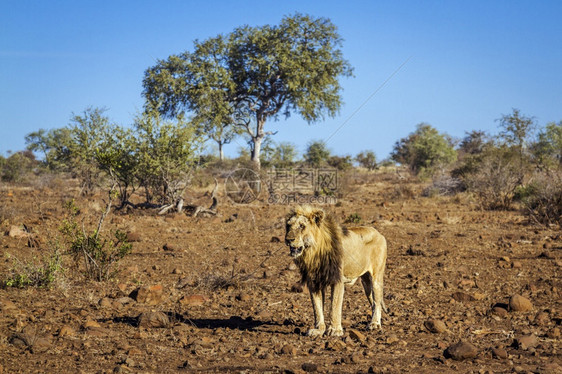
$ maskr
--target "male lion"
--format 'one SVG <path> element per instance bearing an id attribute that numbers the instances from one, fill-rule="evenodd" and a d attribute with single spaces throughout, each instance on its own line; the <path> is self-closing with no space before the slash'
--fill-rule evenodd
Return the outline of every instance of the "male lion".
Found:
<path id="1" fill-rule="evenodd" d="M 309 206 L 297 206 L 289 214 L 286 221 L 286 231 L 285 242 L 290 248 L 290 253 L 299 269 L 302 277 L 302 283 L 306 284 L 310 292 L 314 312 L 315 326 L 307 332 L 307 336 L 318 336 L 325 333 L 326 327 L 324 320 L 324 301 L 326 287 L 331 286 L 331 320 L 327 335 L 336 336 L 344 335 L 341 324 L 344 284 L 352 285 L 360 277 L 371 308 L 372 316 L 368 329 L 381 328 L 381 309 L 387 311 L 383 299 L 383 278 L 387 255 L 386 239 L 374 228 L 365 226 L 346 229 L 335 223 L 334 219 L 321 209 Z"/>

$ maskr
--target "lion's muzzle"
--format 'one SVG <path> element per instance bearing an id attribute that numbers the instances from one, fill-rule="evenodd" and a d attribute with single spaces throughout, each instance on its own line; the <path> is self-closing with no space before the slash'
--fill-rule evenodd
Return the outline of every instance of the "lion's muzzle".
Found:
<path id="1" fill-rule="evenodd" d="M 296 258 L 302 254 L 304 247 L 296 247 L 289 245 L 290 249 L 290 255 L 291 257 Z"/>

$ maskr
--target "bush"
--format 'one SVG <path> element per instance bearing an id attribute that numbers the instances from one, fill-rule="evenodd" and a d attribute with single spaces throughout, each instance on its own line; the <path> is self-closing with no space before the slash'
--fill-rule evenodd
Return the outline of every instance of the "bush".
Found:
<path id="1" fill-rule="evenodd" d="M 27 174 L 31 172 L 36 163 L 34 155 L 29 151 L 24 151 L 15 153 L 6 158 L 0 163 L 2 167 L 0 171 L 1 175 L 1 180 L 7 182 L 21 182 L 25 176 Z"/>
<path id="2" fill-rule="evenodd" d="M 434 128 L 428 124 L 424 123 L 420 123 L 417 127 L 416 131 L 407 137 L 400 140 L 395 144 L 393 151 L 391 155 L 392 159 L 404 165 L 408 166 L 413 173 L 423 178 L 427 178 L 434 174 L 437 170 L 450 164 L 456 160 L 457 154 L 449 137 L 440 133 Z"/>
<path id="3" fill-rule="evenodd" d="M 13 268 L 9 269 L 6 277 L 2 282 L 3 287 L 13 287 L 18 288 L 33 287 L 46 288 L 51 286 L 59 277 L 63 272 L 62 262 L 58 247 L 52 253 L 44 256 L 38 260 L 34 260 L 26 263 L 21 262 L 19 259 L 15 258 Z"/>
<path id="4" fill-rule="evenodd" d="M 356 155 L 355 160 L 360 166 L 365 168 L 371 171 L 375 170 L 377 167 L 376 154 L 372 151 L 363 151 Z"/>
<path id="5" fill-rule="evenodd" d="M 119 231 L 114 232 L 113 235 L 106 235 L 102 234 L 102 225 L 107 214 L 111 207 L 111 199 L 105 211 L 100 218 L 97 229 L 87 232 L 83 224 L 78 224 L 77 217 L 79 211 L 73 201 L 66 202 L 65 207 L 68 211 L 68 215 L 61 226 L 60 231 L 64 236 L 67 242 L 68 247 L 68 251 L 73 257 L 77 266 L 82 262 L 84 269 L 84 274 L 86 278 L 98 281 L 103 281 L 110 278 L 114 275 L 118 262 L 131 251 L 132 245 L 127 242 L 126 234 Z"/>
<path id="6" fill-rule="evenodd" d="M 304 161 L 312 167 L 318 168 L 324 165 L 330 157 L 330 152 L 327 147 L 326 143 L 323 141 L 314 141 L 309 143 L 307 147 L 306 151 L 304 155 Z"/>
<path id="7" fill-rule="evenodd" d="M 478 157 L 474 158 L 469 158 L 465 164 L 453 172 L 453 176 L 459 176 L 463 181 L 469 191 L 475 193 L 484 209 L 492 210 L 509 209 L 514 199 L 517 188 L 521 185 L 524 177 L 523 171 L 520 166 L 516 154 L 506 147 L 499 148 L 491 148 Z"/>
<path id="8" fill-rule="evenodd" d="M 559 173 L 553 175 L 549 175 L 544 172 L 535 177 L 534 181 L 528 185 L 520 189 L 518 193 L 523 204 L 524 213 L 528 216 L 530 220 L 541 224 L 550 225 L 555 224 L 562 225 L 562 175 Z"/>
<path id="9" fill-rule="evenodd" d="M 362 219 L 360 215 L 357 213 L 352 213 L 354 214 L 350 214 L 345 220 L 344 223 L 349 224 L 357 224 L 361 223 Z"/>

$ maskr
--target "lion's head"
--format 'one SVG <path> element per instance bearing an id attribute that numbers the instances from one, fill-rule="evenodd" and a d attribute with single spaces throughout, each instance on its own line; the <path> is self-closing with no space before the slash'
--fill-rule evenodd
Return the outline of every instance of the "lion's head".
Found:
<path id="1" fill-rule="evenodd" d="M 309 206 L 298 206 L 287 216 L 286 225 L 286 230 L 285 243 L 290 247 L 290 255 L 295 258 L 301 256 L 306 249 L 315 245 L 317 241 L 319 229 L 325 217 L 325 213 L 323 210 Z"/>

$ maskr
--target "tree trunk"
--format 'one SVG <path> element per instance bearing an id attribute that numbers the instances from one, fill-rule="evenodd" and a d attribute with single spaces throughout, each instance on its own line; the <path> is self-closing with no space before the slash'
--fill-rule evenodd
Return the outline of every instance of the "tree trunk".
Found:
<path id="1" fill-rule="evenodd" d="M 256 170 L 260 170 L 261 164 L 260 159 L 261 147 L 264 137 L 265 139 L 265 134 L 263 130 L 265 124 L 265 120 L 261 119 L 258 113 L 256 123 L 257 121 L 256 128 L 256 135 L 252 136 L 252 140 L 253 146 L 251 150 L 251 160 L 255 166 Z"/>
<path id="2" fill-rule="evenodd" d="M 220 141 L 218 141 L 219 155 L 219 161 L 224 161 L 224 160 L 223 143 Z"/>
<path id="3" fill-rule="evenodd" d="M 253 146 L 251 152 L 251 160 L 258 171 L 259 169 L 260 171 L 261 164 L 260 159 L 261 145 L 263 140 L 263 136 L 257 136 L 252 138 Z"/>

